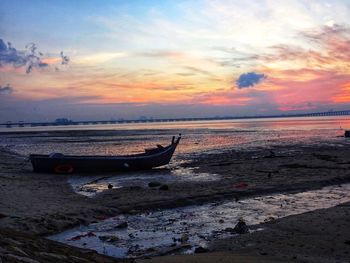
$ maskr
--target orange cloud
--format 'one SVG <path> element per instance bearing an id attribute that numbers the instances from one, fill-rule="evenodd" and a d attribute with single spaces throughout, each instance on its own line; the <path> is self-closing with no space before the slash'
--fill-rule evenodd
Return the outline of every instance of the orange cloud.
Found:
<path id="1" fill-rule="evenodd" d="M 339 103 L 345 103 L 350 102 L 350 82 L 347 83 L 341 86 L 341 87 L 340 93 L 333 97 L 334 102 Z"/>

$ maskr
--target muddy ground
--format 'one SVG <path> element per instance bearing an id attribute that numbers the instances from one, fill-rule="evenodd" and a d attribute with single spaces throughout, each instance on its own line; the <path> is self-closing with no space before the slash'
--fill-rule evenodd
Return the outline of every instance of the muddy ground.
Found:
<path id="1" fill-rule="evenodd" d="M 284 192 L 297 192 L 350 182 L 350 150 L 346 144 L 329 146 L 309 147 L 288 146 L 268 150 L 264 149 L 241 153 L 235 151 L 213 154 L 204 154 L 184 166 L 193 167 L 196 171 L 216 174 L 220 176 L 220 180 L 207 182 L 174 182 L 168 184 L 169 190 L 145 187 L 130 187 L 108 190 L 92 198 L 76 194 L 67 183 L 68 175 L 33 174 L 28 163 L 23 164 L 23 158 L 7 152 L 0 152 L 0 223 L 1 235 L 13 240 L 1 239 L 0 255 L 4 262 L 30 262 L 34 260 L 41 262 L 59 262 L 58 255 L 80 257 L 92 262 L 98 262 L 99 255 L 63 245 L 43 238 L 47 235 L 59 232 L 80 224 L 89 224 L 120 213 L 137 213 L 150 210 L 205 203 L 214 200 L 235 200 L 252 196 Z M 347 252 L 350 238 L 349 233 L 350 226 L 348 222 L 350 207 L 347 203 L 337 207 L 285 218 L 269 223 L 263 231 L 243 235 L 239 237 L 211 243 L 209 257 L 223 256 L 233 260 L 240 255 L 253 258 L 259 262 L 291 261 L 296 262 L 349 262 L 350 256 Z M 186 255 L 174 257 L 183 262 L 185 256 L 187 261 L 197 261 L 196 257 Z M 56 255 L 43 257 L 40 253 L 45 251 Z M 168 261 L 168 258 L 155 258 L 153 262 Z M 16 259 L 12 256 L 28 258 Z"/>

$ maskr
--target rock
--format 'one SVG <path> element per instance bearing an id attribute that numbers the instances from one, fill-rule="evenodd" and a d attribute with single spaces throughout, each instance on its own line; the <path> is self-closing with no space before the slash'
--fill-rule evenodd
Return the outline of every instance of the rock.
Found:
<path id="1" fill-rule="evenodd" d="M 122 222 L 124 223 L 121 223 L 115 227 L 118 229 L 123 229 L 128 227 L 128 223 L 126 222 Z"/>
<path id="2" fill-rule="evenodd" d="M 225 220 L 221 219 L 219 221 L 220 224 L 224 223 L 224 221 Z"/>
<path id="3" fill-rule="evenodd" d="M 233 231 L 238 234 L 243 234 L 248 233 L 249 230 L 248 227 L 245 222 L 241 217 L 239 220 L 239 221 L 234 228 Z"/>
<path id="4" fill-rule="evenodd" d="M 200 247 L 195 248 L 194 254 L 195 253 L 205 253 L 209 251 L 207 248 L 204 248 L 200 246 Z"/>
<path id="5" fill-rule="evenodd" d="M 161 186 L 161 183 L 157 182 L 152 182 L 148 183 L 148 186 L 151 187 L 157 187 Z"/>
<path id="6" fill-rule="evenodd" d="M 165 185 L 160 186 L 159 190 L 169 190 L 169 186 L 164 184 Z"/>
<path id="7" fill-rule="evenodd" d="M 113 187 L 113 185 L 112 184 L 108 184 L 108 189 L 112 189 Z"/>

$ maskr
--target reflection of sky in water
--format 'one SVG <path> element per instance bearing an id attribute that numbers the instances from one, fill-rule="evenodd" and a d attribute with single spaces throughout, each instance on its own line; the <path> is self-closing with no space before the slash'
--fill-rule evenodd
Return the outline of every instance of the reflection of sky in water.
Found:
<path id="1" fill-rule="evenodd" d="M 111 218 L 101 222 L 69 230 L 51 237 L 51 239 L 66 243 L 75 246 L 93 249 L 106 254 L 117 257 L 132 257 L 150 252 L 156 253 L 157 250 L 170 248 L 174 243 L 174 238 L 179 239 L 185 235 L 189 237 L 188 243 L 193 247 L 201 245 L 205 246 L 212 238 L 222 238 L 230 234 L 223 230 L 234 226 L 241 217 L 250 225 L 257 224 L 273 218 L 279 218 L 323 208 L 327 208 L 350 201 L 350 184 L 340 186 L 332 186 L 317 190 L 294 194 L 279 194 L 242 200 L 237 202 L 219 202 L 203 205 L 157 211 L 152 213 L 133 215 L 123 215 Z M 96 236 L 82 238 L 78 240 L 68 240 L 73 237 L 91 232 Z M 102 241 L 99 237 L 108 235 L 116 238 L 112 243 Z M 115 227 L 122 222 L 127 222 L 129 226 L 125 229 L 119 229 Z"/>
<path id="2" fill-rule="evenodd" d="M 181 181 L 210 181 L 217 180 L 219 177 L 215 175 L 204 173 L 195 173 L 189 168 L 181 168 L 177 169 L 154 169 L 150 171 L 138 171 L 125 173 L 121 173 L 117 175 L 89 176 L 72 176 L 68 181 L 77 193 L 91 197 L 100 192 L 108 190 L 108 185 L 112 184 L 114 188 L 118 188 L 131 186 L 148 187 L 148 183 L 153 182 L 158 182 L 164 184 Z"/>
<path id="3" fill-rule="evenodd" d="M 21 154 L 61 152 L 65 154 L 108 155 L 126 154 L 140 152 L 159 143 L 163 145 L 169 144 L 172 136 L 181 132 L 184 136 L 176 152 L 182 156 L 189 154 L 194 154 L 204 151 L 220 151 L 234 147 L 238 149 L 245 149 L 261 147 L 271 147 L 280 145 L 332 143 L 343 142 L 344 138 L 337 138 L 345 132 L 338 127 L 350 128 L 350 119 L 342 117 L 327 118 L 297 118 L 275 119 L 239 120 L 225 121 L 206 121 L 184 122 L 137 124 L 128 124 L 63 127 L 41 127 L 41 129 L 51 129 L 52 133 L 44 131 L 37 133 L 3 134 L 0 139 L 0 145 Z M 55 129 L 73 129 L 69 132 L 55 131 Z M 30 128 L 22 128 L 21 131 L 30 130 Z M 31 128 L 38 131 L 40 128 Z"/>

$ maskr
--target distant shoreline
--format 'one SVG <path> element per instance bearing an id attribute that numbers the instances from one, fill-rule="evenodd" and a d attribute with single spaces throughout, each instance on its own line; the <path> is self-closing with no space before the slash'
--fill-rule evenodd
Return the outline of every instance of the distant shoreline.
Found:
<path id="1" fill-rule="evenodd" d="M 339 111 L 317 112 L 311 113 L 289 114 L 268 115 L 246 116 L 234 116 L 212 117 L 195 117 L 173 118 L 157 118 L 135 119 L 106 120 L 100 120 L 78 121 L 68 120 L 65 122 L 23 122 L 25 121 L 13 122 L 9 121 L 5 123 L 0 123 L 0 127 L 5 127 L 9 128 L 13 126 L 22 127 L 61 126 L 88 125 L 115 124 L 143 123 L 159 123 L 176 122 L 199 121 L 233 120 L 258 119 L 293 118 L 321 117 L 350 116 L 350 110 L 345 110 L 343 111 Z"/>

